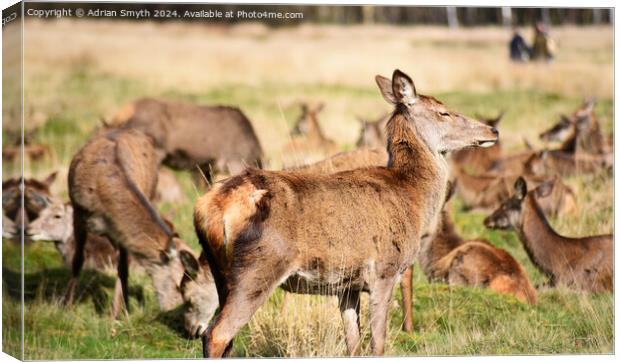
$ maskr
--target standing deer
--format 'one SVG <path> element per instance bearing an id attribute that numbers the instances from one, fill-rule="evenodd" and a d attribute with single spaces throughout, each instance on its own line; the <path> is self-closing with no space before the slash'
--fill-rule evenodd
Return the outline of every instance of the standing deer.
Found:
<path id="1" fill-rule="evenodd" d="M 246 164 L 260 166 L 263 155 L 261 145 L 249 120 L 239 108 L 220 106 L 203 106 L 180 102 L 148 98 L 135 101 L 125 106 L 108 122 L 103 122 L 110 127 L 134 128 L 141 131 L 153 139 L 158 158 L 171 168 L 195 171 L 197 166 L 210 180 L 212 171 L 236 173 L 242 170 Z"/>
<path id="2" fill-rule="evenodd" d="M 394 70 L 392 80 L 377 75 L 376 80 L 384 98 L 395 107 L 387 127 L 389 161 L 387 167 L 372 167 L 324 175 L 250 169 L 241 174 L 218 183 L 196 202 L 194 214 L 195 228 L 218 289 L 220 311 L 203 337 L 204 357 L 219 357 L 230 354 L 233 338 L 279 285 L 288 292 L 338 295 L 348 351 L 353 355 L 358 354 L 360 346 L 359 299 L 361 292 L 369 292 L 373 354 L 383 355 L 386 334 L 387 314 L 393 288 L 399 277 L 413 262 L 419 249 L 421 237 L 435 230 L 446 192 L 449 170 L 443 154 L 469 146 L 491 146 L 497 141 L 498 131 L 450 110 L 434 98 L 417 94 L 413 81 L 399 70 Z M 195 307 L 210 311 L 218 306 L 205 304 Z"/>
<path id="3" fill-rule="evenodd" d="M 536 304 L 536 291 L 532 286 L 524 269 L 509 253 L 502 249 L 494 246 L 484 239 L 471 240 L 465 241 L 456 231 L 447 209 L 448 202 L 454 190 L 450 187 L 441 216 L 441 221 L 436 231 L 433 235 L 422 239 L 420 254 L 418 258 L 423 271 L 430 280 L 437 279 L 452 285 L 468 285 L 488 288 L 498 293 L 512 295 L 522 302 L 532 304 Z"/>
<path id="4" fill-rule="evenodd" d="M 118 276 L 111 314 L 116 318 L 123 307 L 128 310 L 127 280 L 128 276 L 128 257 L 143 267 L 152 280 L 161 309 L 167 311 L 179 305 L 183 299 L 179 287 L 185 273 L 178 253 L 193 254 L 184 241 L 178 238 L 150 203 L 156 191 L 158 161 L 150 138 L 139 131 L 131 129 L 114 129 L 94 135 L 73 158 L 69 171 L 69 193 L 73 210 L 73 229 L 76 246 L 72 266 L 73 277 L 68 285 L 65 300 L 67 304 L 72 303 L 77 280 L 84 261 L 84 251 L 88 233 L 105 236 L 119 249 Z M 200 290 L 204 294 L 216 294 L 213 282 L 206 281 Z M 196 326 L 194 322 L 187 322 L 192 317 L 186 313 L 186 325 Z"/>
<path id="5" fill-rule="evenodd" d="M 576 238 L 564 237 L 555 232 L 548 222 L 537 201 L 537 197 L 544 197 L 551 192 L 550 184 L 544 184 L 528 193 L 527 184 L 523 178 L 518 178 L 514 186 L 514 196 L 505 202 L 494 212 L 484 220 L 485 226 L 492 229 L 499 229 L 503 230 L 514 229 L 517 233 L 525 249 L 535 266 L 543 273 L 549 277 L 551 286 L 561 285 L 592 292 L 613 291 L 613 235 L 605 235 Z"/>

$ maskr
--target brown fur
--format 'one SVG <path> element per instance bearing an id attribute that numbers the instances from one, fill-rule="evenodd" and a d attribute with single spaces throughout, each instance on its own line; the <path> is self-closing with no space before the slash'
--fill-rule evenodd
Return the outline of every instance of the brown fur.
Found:
<path id="1" fill-rule="evenodd" d="M 376 77 L 385 99 L 397 106 L 388 124 L 388 167 L 370 167 L 327 175 L 309 174 L 292 171 L 270 171 L 250 170 L 216 185 L 197 201 L 194 214 L 196 230 L 214 275 L 221 304 L 220 312 L 205 337 L 205 356 L 218 357 L 230 352 L 231 340 L 279 284 L 286 290 L 305 293 L 338 295 L 350 354 L 356 354 L 359 349 L 359 292 L 370 292 L 372 342 L 374 354 L 383 354 L 388 305 L 395 282 L 412 262 L 419 248 L 420 237 L 434 230 L 445 192 L 448 172 L 442 153 L 474 144 L 493 144 L 497 139 L 496 131 L 448 110 L 436 99 L 416 94 L 413 82 L 401 72 L 395 71 L 393 80 Z"/>
<path id="2" fill-rule="evenodd" d="M 163 163 L 173 168 L 195 171 L 197 165 L 208 177 L 211 171 L 237 173 L 246 165 L 260 165 L 263 154 L 257 137 L 249 120 L 238 108 L 221 106 L 201 106 L 188 103 L 147 98 L 135 101 L 123 107 L 107 126 L 130 128 L 140 130 L 153 139 L 158 156 L 163 158 Z"/>
<path id="3" fill-rule="evenodd" d="M 30 221 L 36 219 L 41 211 L 48 205 L 51 196 L 50 187 L 55 180 L 57 173 L 53 172 L 44 179 L 40 180 L 32 178 L 25 179 L 19 178 L 15 178 L 4 180 L 2 185 L 3 203 L 2 201 L 3 214 L 12 221 L 15 228 L 15 232 L 13 236 L 14 240 L 20 242 L 22 225 L 26 230 Z M 25 191 L 23 197 L 24 201 L 23 206 L 21 201 L 22 195 L 20 186 L 23 181 Z"/>
<path id="4" fill-rule="evenodd" d="M 522 302 L 532 304 L 536 304 L 536 291 L 532 286 L 524 269 L 509 253 L 502 249 L 494 246 L 485 240 L 475 240 L 465 241 L 456 232 L 446 209 L 442 213 L 442 221 L 437 232 L 427 244 L 423 243 L 419 258 L 421 267 L 430 279 L 439 279 L 451 285 L 468 285 L 488 288 L 502 294 L 512 295 Z"/>
<path id="5" fill-rule="evenodd" d="M 520 178 L 515 184 L 515 195 L 504 203 L 491 215 L 485 219 L 485 225 L 490 228 L 501 229 L 514 229 L 517 233 L 533 263 L 537 266 L 539 270 L 550 278 L 551 285 L 561 285 L 592 292 L 613 291 L 613 235 L 605 235 L 575 238 L 565 237 L 557 234 L 549 224 L 537 200 L 536 193 L 548 193 L 548 189 L 537 188 L 528 193 L 526 181 Z"/>
<path id="6" fill-rule="evenodd" d="M 592 155 L 581 153 L 571 153 L 558 150 L 552 150 L 550 151 L 542 151 L 532 154 L 525 162 L 523 168 L 524 173 L 535 176 L 556 176 L 554 175 L 567 176 L 595 173 L 601 170 L 606 169 L 610 171 L 613 163 L 613 154 L 599 155 Z"/>
<path id="7" fill-rule="evenodd" d="M 74 211 L 74 235 L 76 242 L 76 250 L 73 262 L 73 278 L 67 290 L 67 303 L 72 301 L 75 282 L 83 263 L 83 251 L 88 232 L 107 237 L 118 247 L 120 253 L 118 286 L 122 288 L 122 293 L 115 293 L 113 308 L 113 316 L 118 314 L 121 299 L 127 304 L 128 256 L 142 266 L 152 279 L 160 307 L 164 310 L 169 310 L 182 303 L 182 296 L 178 289 L 183 275 L 183 267 L 175 253 L 180 249 L 189 249 L 175 234 L 150 203 L 155 193 L 158 163 L 151 139 L 139 131 L 130 129 L 113 129 L 94 135 L 73 158 L 69 172 L 69 193 Z"/>
<path id="8" fill-rule="evenodd" d="M 480 210 L 490 211 L 494 209 L 510 197 L 512 186 L 519 176 L 505 176 L 485 175 L 473 176 L 456 166 L 455 171 L 456 185 L 457 191 L 464 203 L 465 207 Z M 553 191 L 551 196 L 539 199 L 542 208 L 546 215 L 552 216 L 569 214 L 576 211 L 576 200 L 574 191 L 568 186 L 563 183 L 559 177 L 542 177 L 532 176 L 527 178 L 528 182 L 535 187 L 547 181 L 553 182 Z"/>

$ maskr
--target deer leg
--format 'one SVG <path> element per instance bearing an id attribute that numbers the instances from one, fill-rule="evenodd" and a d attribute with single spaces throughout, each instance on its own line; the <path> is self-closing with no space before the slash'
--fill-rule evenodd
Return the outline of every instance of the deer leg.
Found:
<path id="1" fill-rule="evenodd" d="M 370 307 L 371 341 L 373 354 L 377 356 L 383 355 L 385 342 L 389 304 L 395 281 L 395 277 L 387 277 L 389 278 L 378 279 L 374 282 L 370 294 Z"/>
<path id="2" fill-rule="evenodd" d="M 339 296 L 339 306 L 344 327 L 347 347 L 350 356 L 355 356 L 359 355 L 360 341 L 360 322 L 359 318 L 360 310 L 360 295 L 359 291 L 347 290 L 343 295 Z"/>
<path id="3" fill-rule="evenodd" d="M 254 265 L 254 268 L 250 267 L 237 271 L 233 270 L 231 274 L 236 276 L 234 282 L 230 283 L 223 307 L 203 339 L 203 349 L 204 357 L 217 358 L 228 355 L 232 348 L 232 340 L 242 327 L 248 322 L 259 307 L 263 305 L 278 285 L 285 276 L 284 272 L 278 273 L 271 269 L 267 269 L 264 265 Z M 263 260 L 258 257 L 254 260 Z"/>
<path id="4" fill-rule="evenodd" d="M 412 290 L 413 266 L 408 267 L 402 275 L 401 284 L 401 289 L 403 308 L 403 330 L 406 332 L 413 332 L 412 307 Z"/>
<path id="5" fill-rule="evenodd" d="M 84 260 L 84 247 L 87 240 L 87 232 L 86 225 L 87 219 L 85 211 L 77 207 L 74 207 L 74 218 L 73 222 L 75 243 L 75 250 L 72 262 L 72 277 L 68 283 L 64 298 L 64 304 L 69 305 L 73 304 L 74 300 L 75 289 L 77 285 L 78 278 L 82 268 Z"/>
<path id="6" fill-rule="evenodd" d="M 122 308 L 127 316 L 129 312 L 128 276 L 128 256 L 127 251 L 122 245 L 119 249 L 118 267 L 117 268 L 118 276 L 116 281 L 111 315 L 113 319 L 117 319 Z"/>

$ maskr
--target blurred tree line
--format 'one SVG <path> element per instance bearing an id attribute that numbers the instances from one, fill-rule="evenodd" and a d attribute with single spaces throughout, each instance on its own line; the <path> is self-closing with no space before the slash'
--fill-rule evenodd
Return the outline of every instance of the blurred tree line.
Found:
<path id="1" fill-rule="evenodd" d="M 408 25 L 417 24 L 446 25 L 451 27 L 488 25 L 519 26 L 529 25 L 541 20 L 550 25 L 569 24 L 584 25 L 613 23 L 613 13 L 611 9 L 595 8 L 538 8 L 480 7 L 384 6 L 365 5 L 361 6 L 321 5 L 317 6 L 305 5 L 233 5 L 191 4 L 85 3 L 25 3 L 25 8 L 46 9 L 62 8 L 69 9 L 81 8 L 85 9 L 134 10 L 147 9 L 151 11 L 156 10 L 196 11 L 205 10 L 236 11 L 276 11 L 280 12 L 303 13 L 303 19 L 274 20 L 262 19 L 260 21 L 274 26 L 295 24 L 303 22 L 310 22 L 328 24 L 385 24 Z M 248 20 L 235 17 L 230 19 L 209 19 L 210 22 L 233 23 Z M 205 18 L 183 18 L 183 21 L 205 21 Z M 167 19 L 154 19 L 150 20 L 169 20 Z"/>

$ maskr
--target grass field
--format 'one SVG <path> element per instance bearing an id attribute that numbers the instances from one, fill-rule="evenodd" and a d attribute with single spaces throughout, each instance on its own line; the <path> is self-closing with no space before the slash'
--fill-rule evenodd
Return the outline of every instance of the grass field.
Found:
<path id="1" fill-rule="evenodd" d="M 326 134 L 345 150 L 353 148 L 359 127 L 355 115 L 376 117 L 389 109 L 372 80 L 376 73 L 387 75 L 397 66 L 412 75 L 419 92 L 435 96 L 451 108 L 468 115 L 507 112 L 500 126 L 502 141 L 508 151 L 522 149 L 523 136 L 540 148 L 537 134 L 558 119 L 560 113 L 571 113 L 585 97 L 595 95 L 599 100 L 596 110 L 607 133 L 613 131 L 613 29 L 605 27 L 553 29 L 560 48 L 555 63 L 516 65 L 508 63 L 506 44 L 510 34 L 499 28 L 462 29 L 456 32 L 434 27 L 367 27 L 303 26 L 298 28 L 270 29 L 254 24 L 228 28 L 173 24 L 61 21 L 26 23 L 26 127 L 38 125 L 34 140 L 51 146 L 56 154 L 48 161 L 26 165 L 26 176 L 42 176 L 57 169 L 61 176 L 52 191 L 67 200 L 66 175 L 70 159 L 104 118 L 128 101 L 143 96 L 159 96 L 208 104 L 221 103 L 240 106 L 252 121 L 273 168 L 280 167 L 280 150 L 287 140 L 287 133 L 299 112 L 298 101 L 319 100 L 327 104 L 320 120 Z M 539 303 L 535 306 L 522 305 L 514 299 L 473 288 L 450 288 L 441 284 L 429 284 L 419 270 L 415 270 L 414 333 L 400 332 L 401 312 L 396 303 L 391 310 L 387 355 L 457 355 L 567 353 L 613 353 L 613 294 L 587 295 L 568 290 L 539 289 Z M 107 315 L 115 278 L 113 272 L 85 271 L 81 277 L 79 303 L 70 309 L 58 303 L 70 275 L 51 243 L 38 242 L 25 246 L 25 359 L 158 358 L 189 358 L 201 356 L 201 342 L 184 337 L 180 312 L 160 313 L 148 278 L 134 273 L 130 277 L 132 311 L 128 318 L 113 322 Z M 280 313 L 283 292 L 279 291 L 258 312 L 235 340 L 235 356 L 343 356 L 346 351 L 336 300 L 327 297 L 293 296 L 285 314 Z M 605 175 L 572 177 L 565 181 L 577 191 L 579 213 L 551 221 L 560 233 L 567 235 L 613 233 L 613 181 Z M 18 285 L 13 282 L 19 270 L 20 247 L 3 240 L 3 350 L 15 354 L 20 349 Z M 485 214 L 463 211 L 457 198 L 452 211 L 458 229 L 465 238 L 483 237 L 510 252 L 525 268 L 534 285 L 545 283 L 545 277 L 534 268 L 514 232 L 491 232 L 481 225 Z M 180 203 L 159 205 L 164 214 L 174 211 L 174 225 L 184 239 L 199 251 L 192 225 L 192 209 L 197 193 L 188 174 L 175 172 L 189 200 Z M 365 349 L 369 347 L 368 299 L 363 297 L 362 322 Z M 3 164 L 4 178 L 19 174 L 15 165 Z M 4 122 L 5 139 L 14 124 Z"/>

